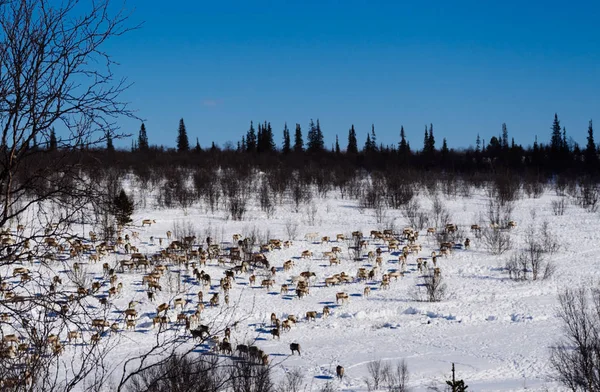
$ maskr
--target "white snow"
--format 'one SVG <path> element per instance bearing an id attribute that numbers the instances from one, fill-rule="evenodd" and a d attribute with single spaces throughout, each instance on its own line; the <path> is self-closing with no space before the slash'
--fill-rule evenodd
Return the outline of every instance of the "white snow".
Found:
<path id="1" fill-rule="evenodd" d="M 308 205 L 296 213 L 288 202 L 278 206 L 274 215 L 269 219 L 253 200 L 244 221 L 229 221 L 223 208 L 213 215 L 202 205 L 186 209 L 161 210 L 152 207 L 153 201 L 148 199 L 148 208 L 135 212 L 133 230 L 141 232 L 141 240 L 133 242 L 142 252 L 151 254 L 160 250 L 156 238 L 161 237 L 176 224 L 192 224 L 203 239 L 209 234 L 225 248 L 229 246 L 234 233 L 247 234 L 253 227 L 275 239 L 287 240 L 286 223 L 298 223 L 298 234 L 290 248 L 272 251 L 267 254 L 269 262 L 278 268 L 273 289 L 248 286 L 248 274 L 239 274 L 230 293 L 232 311 L 227 316 L 244 321 L 232 335 L 233 346 L 252 338 L 276 365 L 274 376 L 278 381 L 288 369 L 301 368 L 309 390 L 316 390 L 330 380 L 338 390 L 364 391 L 368 361 L 380 359 L 393 363 L 405 358 L 410 371 L 410 387 L 415 391 L 425 391 L 433 382 L 440 387 L 450 376 L 451 363 L 455 362 L 457 374 L 474 391 L 560 390 L 560 386 L 550 380 L 549 353 L 561 332 L 557 315 L 557 295 L 562 289 L 598 282 L 599 273 L 595 266 L 595 253 L 600 240 L 600 221 L 597 215 L 570 204 L 564 216 L 554 216 L 549 204 L 558 197 L 548 190 L 540 199 L 518 199 L 512 217 L 519 225 L 511 231 L 515 250 L 522 246 L 527 226 L 547 221 L 560 241 L 561 250 L 548 258 L 556 263 L 557 270 L 553 277 L 545 281 L 514 282 L 502 268 L 510 253 L 500 256 L 491 256 L 469 230 L 479 215 L 486 216 L 487 198 L 484 192 L 475 193 L 469 198 L 442 196 L 453 222 L 472 240 L 470 250 L 456 250 L 450 257 L 439 257 L 438 265 L 448 286 L 448 298 L 438 303 L 416 302 L 413 295 L 419 279 L 414 255 L 409 256 L 407 274 L 396 282 L 392 279 L 389 290 L 380 290 L 379 281 L 370 283 L 371 295 L 363 298 L 364 282 L 324 287 L 324 278 L 343 271 L 354 277 L 359 267 L 372 264 L 365 257 L 364 264 L 348 260 L 347 242 L 311 243 L 304 240 L 305 233 L 314 232 L 328 236 L 360 230 L 367 236 L 371 230 L 388 228 L 392 223 L 399 232 L 408 224 L 398 210 L 386 210 L 385 223 L 377 224 L 373 210 L 359 208 L 356 200 L 341 199 L 334 191 L 325 199 L 313 199 L 318 210 L 314 225 L 309 225 Z M 137 330 L 118 332 L 126 336 L 111 354 L 110 363 L 118 365 L 132 352 L 140 351 L 153 343 L 152 317 L 157 305 L 184 296 L 164 289 L 151 304 L 141 283 L 143 272 L 118 273 L 125 290 L 113 301 L 116 308 L 125 309 L 130 300 L 139 300 Z M 292 288 L 287 296 L 279 293 L 281 284 L 291 284 L 290 277 L 309 270 L 317 274 L 317 283 L 312 285 L 308 296 L 298 300 Z M 276 341 L 270 336 L 270 316 L 273 311 L 282 319 L 292 313 L 300 321 Z M 204 290 L 204 302 L 209 300 L 208 293 L 219 292 L 219 280 L 228 266 L 219 266 L 214 259 L 204 270 L 212 276 L 212 289 Z M 337 244 L 344 249 L 342 264 L 333 267 L 321 254 Z M 200 286 L 192 277 L 182 287 L 193 302 L 185 310 L 193 314 Z M 439 246 L 421 230 L 422 256 L 427 257 Z M 383 252 L 383 271 L 399 268 L 398 256 Z M 222 293 L 218 309 L 207 307 L 202 316 L 203 324 L 220 314 L 224 306 Z M 351 296 L 347 304 L 336 306 L 335 292 L 346 291 Z M 302 355 L 289 356 L 291 342 L 301 343 Z M 345 378 L 340 382 L 334 377 L 337 364 L 345 366 Z M 89 274 L 102 274 L 102 263 L 86 266 Z M 419 196 L 423 209 L 429 210 L 432 201 L 425 193 Z M 282 270 L 283 261 L 294 259 L 295 267 L 287 273 Z M 304 314 L 314 310 L 320 314 L 316 321 L 305 321 Z M 313 259 L 299 259 L 300 253 L 306 249 L 314 251 Z M 326 304 L 333 310 L 329 318 L 322 318 L 322 309 Z M 141 227 L 141 219 L 155 219 L 157 224 Z M 110 262 L 129 257 L 121 254 L 103 259 Z M 374 250 L 383 243 L 370 239 L 369 250 Z M 171 308 L 169 315 L 174 322 L 177 312 Z M 150 235 L 155 237 L 154 245 L 149 242 Z M 72 349 L 67 345 L 65 355 Z"/>

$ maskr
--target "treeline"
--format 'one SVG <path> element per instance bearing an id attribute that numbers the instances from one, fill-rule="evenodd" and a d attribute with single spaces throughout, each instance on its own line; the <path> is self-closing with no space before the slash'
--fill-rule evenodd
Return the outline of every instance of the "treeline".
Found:
<path id="1" fill-rule="evenodd" d="M 523 147 L 510 138 L 506 124 L 502 125 L 502 132 L 486 141 L 477 136 L 474 147 L 462 149 L 449 149 L 445 137 L 440 144 L 435 138 L 433 123 L 425 127 L 423 141 L 419 148 L 414 148 L 406 138 L 404 127 L 400 129 L 398 143 L 393 145 L 378 144 L 374 125 L 363 146 L 359 146 L 356 132 L 352 124 L 343 143 L 336 137 L 335 144 L 327 149 L 319 121 L 311 120 L 305 138 L 300 123 L 291 131 L 285 123 L 282 132 L 281 146 L 277 145 L 273 128 L 269 122 L 255 124 L 251 122 L 250 127 L 238 142 L 219 147 L 214 143 L 208 148 L 202 148 L 197 137 L 194 148 L 189 143 L 184 121 L 180 120 L 177 136 L 177 149 L 149 145 L 145 124 L 142 125 L 137 138 L 132 144 L 131 151 L 115 151 L 112 142 L 108 147 L 107 164 L 126 165 L 132 167 L 139 165 L 152 166 L 174 165 L 188 167 L 204 167 L 214 165 L 225 167 L 237 166 L 274 167 L 288 167 L 292 169 L 301 169 L 310 166 L 340 170 L 359 169 L 383 171 L 404 169 L 419 171 L 467 174 L 471 173 L 510 172 L 546 177 L 567 172 L 571 175 L 596 175 L 600 170 L 599 148 L 595 143 L 592 121 L 589 122 L 587 143 L 584 149 L 568 137 L 556 114 L 552 125 L 549 143 L 541 143 L 536 138 L 531 146 Z M 104 155 L 100 149 L 94 155 Z"/>

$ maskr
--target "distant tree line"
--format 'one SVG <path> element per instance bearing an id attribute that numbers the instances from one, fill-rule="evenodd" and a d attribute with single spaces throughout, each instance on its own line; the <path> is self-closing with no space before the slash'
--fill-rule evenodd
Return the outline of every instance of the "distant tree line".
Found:
<path id="1" fill-rule="evenodd" d="M 546 177 L 562 173 L 595 175 L 600 170 L 599 147 L 595 143 L 593 125 L 590 119 L 586 147 L 582 148 L 571 139 L 555 114 L 552 124 L 549 144 L 538 142 L 537 136 L 531 146 L 523 147 L 510 138 L 507 126 L 503 124 L 499 135 L 491 137 L 487 142 L 477 135 L 474 148 L 449 149 L 445 137 L 439 148 L 436 143 L 433 124 L 426 125 L 421 148 L 414 148 L 406 138 L 405 129 L 401 125 L 398 143 L 390 145 L 378 144 L 374 124 L 366 137 L 365 145 L 360 146 L 354 124 L 349 129 L 346 142 L 341 145 L 337 134 L 335 143 L 330 149 L 326 147 L 319 120 L 310 120 L 305 140 L 301 125 L 296 123 L 293 136 L 286 122 L 283 126 L 281 144 L 277 144 L 275 133 L 270 122 L 257 123 L 251 122 L 249 128 L 236 144 L 230 143 L 220 148 L 212 141 L 210 148 L 202 148 L 197 137 L 195 148 L 191 149 L 184 120 L 179 121 L 175 149 L 149 145 L 145 124 L 141 125 L 136 141 L 132 143 L 131 156 L 125 157 L 126 151 L 115 152 L 111 139 L 107 138 L 107 150 L 112 154 L 119 153 L 123 161 L 133 165 L 140 162 L 160 163 L 158 156 L 168 157 L 169 162 L 194 166 L 201 162 L 205 164 L 216 163 L 227 166 L 239 163 L 259 165 L 281 165 L 294 167 L 298 161 L 302 167 L 308 162 L 317 164 L 326 163 L 331 167 L 341 165 L 369 170 L 380 170 L 390 168 L 401 168 L 449 173 L 498 172 L 532 173 Z M 57 149 L 56 140 L 52 139 L 49 144 L 49 149 Z M 201 161 L 195 162 L 199 154 L 203 154 Z"/>

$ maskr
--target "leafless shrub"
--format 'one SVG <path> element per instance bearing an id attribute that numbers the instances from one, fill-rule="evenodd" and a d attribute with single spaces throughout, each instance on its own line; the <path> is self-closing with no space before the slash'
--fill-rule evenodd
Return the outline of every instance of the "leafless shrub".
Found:
<path id="1" fill-rule="evenodd" d="M 203 199 L 207 204 L 211 212 L 214 213 L 218 208 L 221 192 L 219 188 L 219 177 L 216 170 L 203 169 L 195 172 L 192 177 L 195 189 L 198 197 Z"/>
<path id="2" fill-rule="evenodd" d="M 584 288 L 574 289 L 567 288 L 559 297 L 558 315 L 563 328 L 563 336 L 551 349 L 550 363 L 555 373 L 554 378 L 564 386 L 573 391 L 600 391 L 600 292 L 596 289 L 588 289 Z"/>
<path id="3" fill-rule="evenodd" d="M 221 185 L 223 189 L 223 192 L 227 198 L 227 206 L 231 219 L 241 221 L 246 213 L 248 196 L 247 193 L 252 181 L 250 178 L 244 178 L 241 174 L 231 171 L 223 176 L 221 180 Z"/>
<path id="4" fill-rule="evenodd" d="M 580 206 L 585 209 L 589 212 L 597 212 L 599 205 L 600 195 L 597 184 L 593 182 L 588 180 L 589 181 L 582 181 L 580 185 L 578 199 Z"/>
<path id="5" fill-rule="evenodd" d="M 333 383 L 331 381 L 327 381 L 323 387 L 318 391 L 323 392 L 335 392 L 336 390 L 334 387 Z"/>
<path id="6" fill-rule="evenodd" d="M 546 224 L 542 225 L 541 233 L 532 226 L 527 230 L 525 246 L 521 251 L 516 254 L 512 255 L 506 264 L 506 269 L 509 274 L 509 278 L 516 280 L 527 280 L 529 272 L 531 274 L 531 279 L 535 281 L 539 278 L 544 279 L 550 278 L 555 270 L 554 264 L 546 259 L 546 255 L 551 252 L 556 252 L 558 249 L 558 244 L 553 236 L 549 231 Z"/>
<path id="7" fill-rule="evenodd" d="M 409 373 L 407 363 L 403 360 L 396 363 L 394 368 L 391 364 L 387 363 L 383 370 L 386 387 L 388 392 L 407 392 L 408 390 Z"/>
<path id="8" fill-rule="evenodd" d="M 277 392 L 299 392 L 305 390 L 305 384 L 304 380 L 305 376 L 301 370 L 297 368 L 286 372 L 284 379 L 281 382 L 277 389 Z"/>
<path id="9" fill-rule="evenodd" d="M 539 235 L 541 238 L 541 242 L 544 252 L 548 253 L 551 255 L 557 253 L 561 246 L 559 240 L 554 233 L 550 230 L 550 224 L 546 221 L 544 221 L 541 226 L 539 231 Z"/>
<path id="10" fill-rule="evenodd" d="M 513 202 L 507 202 L 504 204 L 502 204 L 496 200 L 490 199 L 488 203 L 488 208 L 487 212 L 489 224 L 493 227 L 501 228 L 505 228 L 510 220 L 514 207 Z"/>
<path id="11" fill-rule="evenodd" d="M 291 187 L 291 195 L 294 207 L 294 210 L 297 214 L 300 210 L 300 207 L 302 204 L 309 203 L 312 199 L 311 191 L 298 180 L 293 180 Z"/>
<path id="12" fill-rule="evenodd" d="M 431 218 L 432 216 L 433 225 L 438 228 L 444 227 L 448 223 L 450 223 L 450 215 L 440 197 L 436 194 L 433 198 L 432 203 Z"/>
<path id="13" fill-rule="evenodd" d="M 317 203 L 311 203 L 311 204 L 307 206 L 306 210 L 307 214 L 306 213 L 307 220 L 309 225 L 313 226 L 316 224 L 316 220 L 318 213 L 318 208 L 316 204 Z"/>
<path id="14" fill-rule="evenodd" d="M 382 180 L 376 177 L 372 177 L 371 182 L 365 185 L 362 191 L 361 196 L 359 200 L 359 204 L 361 208 L 375 208 L 379 205 L 383 205 L 384 201 L 385 192 L 385 188 L 384 184 Z"/>
<path id="15" fill-rule="evenodd" d="M 457 196 L 458 192 L 458 185 L 456 177 L 455 177 L 451 175 L 446 175 L 441 182 L 441 186 L 442 194 L 447 197 L 455 198 Z"/>
<path id="16" fill-rule="evenodd" d="M 540 198 L 543 194 L 545 190 L 545 184 L 543 180 L 536 177 L 529 177 L 525 178 L 523 185 L 523 189 L 528 198 Z"/>
<path id="17" fill-rule="evenodd" d="M 267 181 L 262 181 L 261 186 L 259 190 L 259 197 L 260 207 L 262 211 L 266 213 L 269 218 L 274 214 L 275 210 L 275 206 L 272 199 L 270 189 L 268 185 Z"/>
<path id="18" fill-rule="evenodd" d="M 398 209 L 408 204 L 413 198 L 415 193 L 412 185 L 399 174 L 393 174 L 385 177 L 386 185 L 386 194 L 388 203 L 391 208 Z"/>
<path id="19" fill-rule="evenodd" d="M 490 187 L 491 194 L 496 201 L 503 207 L 506 203 L 512 203 L 520 198 L 520 177 L 515 175 L 506 174 L 504 175 L 498 175 L 494 180 Z"/>
<path id="20" fill-rule="evenodd" d="M 374 207 L 374 210 L 377 224 L 381 224 L 384 222 L 387 215 L 386 207 L 383 201 L 379 201 Z"/>
<path id="21" fill-rule="evenodd" d="M 448 290 L 441 273 L 435 274 L 433 268 L 429 268 L 419 279 L 420 283 L 417 285 L 412 298 L 417 301 L 428 302 L 438 302 L 445 299 Z"/>
<path id="22" fill-rule="evenodd" d="M 423 229 L 428 226 L 430 220 L 428 214 L 424 211 L 422 211 L 419 201 L 417 199 L 413 199 L 404 206 L 402 211 L 402 215 L 407 219 L 409 226 L 419 231 Z"/>
<path id="23" fill-rule="evenodd" d="M 382 360 L 377 360 L 367 363 L 367 370 L 369 374 L 369 378 L 365 378 L 365 382 L 369 391 L 375 390 L 379 389 L 380 385 L 384 380 L 385 375 L 384 370 L 384 366 Z"/>
<path id="24" fill-rule="evenodd" d="M 558 200 L 553 200 L 551 203 L 553 214 L 556 216 L 563 216 L 565 212 L 566 208 L 566 201 L 565 197 L 562 197 Z"/>
<path id="25" fill-rule="evenodd" d="M 293 240 L 297 239 L 298 231 L 298 223 L 291 220 L 292 219 L 287 219 L 285 223 L 285 227 L 288 239 Z"/>
<path id="26" fill-rule="evenodd" d="M 498 228 L 483 228 L 481 236 L 481 240 L 484 247 L 491 253 L 496 255 L 500 255 L 504 253 L 512 248 L 512 243 L 511 239 L 510 234 L 507 230 L 503 230 Z"/>

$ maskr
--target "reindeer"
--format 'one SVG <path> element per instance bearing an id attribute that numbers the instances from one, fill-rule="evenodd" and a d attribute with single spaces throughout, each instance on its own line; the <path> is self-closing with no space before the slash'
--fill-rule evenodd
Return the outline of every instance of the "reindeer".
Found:
<path id="1" fill-rule="evenodd" d="M 344 375 L 345 370 L 343 366 L 339 365 L 336 368 L 336 375 L 341 381 Z"/>
<path id="2" fill-rule="evenodd" d="M 144 227 L 146 225 L 151 226 L 151 225 L 156 223 L 156 221 L 152 219 L 146 219 L 142 220 L 142 227 Z"/>
<path id="3" fill-rule="evenodd" d="M 342 305 L 345 301 L 347 303 L 349 298 L 348 294 L 344 292 L 339 292 L 337 293 L 336 294 L 336 303 L 340 304 L 339 303 L 340 299 L 342 301 Z"/>
<path id="4" fill-rule="evenodd" d="M 299 355 L 301 355 L 300 348 L 301 350 L 300 344 L 296 343 L 291 343 L 290 346 L 291 352 L 292 350 L 292 355 L 294 355 L 294 352 L 297 351 Z"/>

